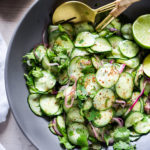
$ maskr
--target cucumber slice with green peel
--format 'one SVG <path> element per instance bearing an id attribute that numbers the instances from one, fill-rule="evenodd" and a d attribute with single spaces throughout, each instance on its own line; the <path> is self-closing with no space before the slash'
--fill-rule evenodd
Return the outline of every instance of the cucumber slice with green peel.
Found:
<path id="1" fill-rule="evenodd" d="M 93 103 L 92 99 L 88 98 L 84 103 L 83 106 L 83 110 L 86 111 L 91 109 L 93 105 Z"/>
<path id="2" fill-rule="evenodd" d="M 135 86 L 139 87 L 139 85 L 140 81 L 139 81 L 144 74 L 143 69 L 143 65 L 140 65 L 137 70 L 136 73 L 134 80 Z"/>
<path id="3" fill-rule="evenodd" d="M 148 81 L 146 84 L 145 89 L 144 87 L 144 83 L 145 79 L 143 76 L 140 81 L 140 89 L 142 92 L 143 88 L 144 88 L 144 96 L 145 94 L 147 97 L 150 92 L 150 83 Z"/>
<path id="4" fill-rule="evenodd" d="M 112 50 L 110 54 L 108 54 L 107 58 L 108 58 L 112 59 L 110 58 L 119 59 L 128 59 L 122 55 L 119 49 L 119 46 L 118 46 L 121 41 L 122 43 L 123 39 L 121 37 L 117 36 L 113 36 L 108 39 L 112 46 Z"/>
<path id="5" fill-rule="evenodd" d="M 111 89 L 107 89 L 106 88 L 99 90 L 99 91 L 96 95 L 93 100 L 93 106 L 98 110 L 105 110 L 111 107 L 112 107 L 112 106 L 115 101 L 115 97 L 114 93 Z"/>
<path id="6" fill-rule="evenodd" d="M 96 53 L 89 47 L 85 49 L 87 50 L 86 51 L 91 54 L 92 54 Z"/>
<path id="7" fill-rule="evenodd" d="M 40 62 L 41 62 L 43 58 L 46 54 L 46 49 L 43 45 L 39 45 L 34 51 L 35 58 Z"/>
<path id="8" fill-rule="evenodd" d="M 70 124 L 67 130 L 67 133 L 69 141 L 73 144 L 78 145 L 83 147 L 88 146 L 88 139 L 89 135 L 88 130 L 83 124 L 77 123 L 74 123 Z"/>
<path id="9" fill-rule="evenodd" d="M 136 131 L 130 131 L 130 136 L 133 137 L 139 137 L 140 135 L 141 134 L 134 132 Z"/>
<path id="10" fill-rule="evenodd" d="M 122 39 L 120 36 L 113 36 L 109 38 L 108 39 L 108 40 L 110 43 L 113 49 L 116 49 L 118 47 L 119 43 L 123 41 L 123 37 Z M 120 52 L 120 54 L 121 54 L 121 53 Z"/>
<path id="11" fill-rule="evenodd" d="M 61 115 L 63 112 L 63 107 L 60 107 L 58 111 L 57 111 L 55 115 Z"/>
<path id="12" fill-rule="evenodd" d="M 143 64 L 143 69 L 145 74 L 149 77 L 150 77 L 150 54 L 144 59 Z"/>
<path id="13" fill-rule="evenodd" d="M 71 61 L 69 66 L 68 69 L 68 74 L 70 78 L 75 77 L 77 79 L 82 76 L 83 76 L 83 74 L 80 69 L 78 62 L 78 59 L 79 61 L 80 57 L 74 57 Z"/>
<path id="14" fill-rule="evenodd" d="M 134 125 L 134 129 L 137 133 L 141 134 L 145 134 L 149 132 L 150 130 L 150 118 L 146 116 L 143 120 L 139 121 L 138 123 Z"/>
<path id="15" fill-rule="evenodd" d="M 56 80 L 54 76 L 48 71 L 42 71 L 43 75 L 43 76 L 39 78 L 35 78 L 34 83 L 35 81 L 35 88 L 42 92 L 46 92 L 50 90 L 55 86 L 56 82 Z"/>
<path id="16" fill-rule="evenodd" d="M 50 64 L 49 60 L 47 56 L 44 56 L 42 60 L 42 67 L 46 70 L 50 70 L 51 68 L 52 67 L 48 64 Z"/>
<path id="17" fill-rule="evenodd" d="M 66 133 L 66 127 L 64 118 L 61 116 L 57 116 L 56 121 L 59 132 L 63 135 L 67 134 Z"/>
<path id="18" fill-rule="evenodd" d="M 92 63 L 95 68 L 96 69 L 100 69 L 98 68 L 102 65 L 101 61 L 98 56 L 94 56 L 91 58 L 92 62 Z"/>
<path id="19" fill-rule="evenodd" d="M 75 57 L 72 59 L 68 68 L 68 74 L 71 80 L 72 79 L 73 81 L 73 78 L 79 79 L 78 78 L 84 75 L 83 74 L 82 72 L 85 71 L 89 72 L 90 74 L 90 72 L 93 67 L 91 60 L 89 57 L 82 57 L 76 56 L 78 57 Z"/>
<path id="20" fill-rule="evenodd" d="M 131 142 L 135 142 L 136 141 L 141 137 L 139 136 L 135 136 L 137 137 L 129 137 L 129 139 Z"/>
<path id="21" fill-rule="evenodd" d="M 93 35 L 91 34 L 93 33 L 87 32 L 82 32 L 78 34 L 75 41 L 75 47 L 90 47 L 94 45 L 95 43 L 95 39 Z"/>
<path id="22" fill-rule="evenodd" d="M 74 47 L 74 45 L 72 41 L 70 39 L 67 34 L 63 34 L 61 35 L 56 39 L 54 44 L 53 49 L 55 52 L 55 53 L 59 54 L 57 53 L 68 53 L 66 54 L 70 55 Z"/>
<path id="23" fill-rule="evenodd" d="M 87 76 L 86 74 L 83 80 L 83 85 L 85 89 L 85 91 L 89 94 L 87 95 L 91 95 L 97 92 L 101 87 L 98 83 L 97 83 L 95 74 L 88 74 Z"/>
<path id="24" fill-rule="evenodd" d="M 144 115 L 142 113 L 138 112 L 133 112 L 126 118 L 125 122 L 125 126 L 128 128 L 134 125 L 138 122 L 142 120 L 144 117 Z"/>
<path id="25" fill-rule="evenodd" d="M 39 116 L 43 116 L 41 115 L 43 114 L 40 107 L 40 95 L 38 94 L 30 94 L 28 97 L 28 103 L 33 113 Z"/>
<path id="26" fill-rule="evenodd" d="M 139 48 L 134 42 L 127 40 L 120 42 L 118 46 L 119 46 L 119 49 L 124 56 L 130 58 L 132 58 L 136 56 L 139 51 Z"/>
<path id="27" fill-rule="evenodd" d="M 73 36 L 75 33 L 74 28 L 71 24 L 67 23 L 63 24 L 62 25 L 62 26 L 67 34 L 71 37 L 73 37 Z"/>
<path id="28" fill-rule="evenodd" d="M 98 53 L 101 52 L 108 52 L 112 50 L 112 48 L 110 44 L 107 39 L 100 37 L 101 38 L 96 38 L 95 41 L 95 43 L 91 48 L 93 51 Z"/>
<path id="29" fill-rule="evenodd" d="M 137 18 L 133 24 L 132 29 L 134 38 L 137 43 L 142 47 L 146 49 L 150 49 L 150 39 L 149 41 L 150 37 L 150 31 L 149 33 L 150 29 L 150 14 L 145 14 L 147 15 L 143 15 Z"/>
<path id="30" fill-rule="evenodd" d="M 125 72 L 121 74 L 119 79 L 117 83 L 116 84 L 115 89 L 116 87 L 116 92 L 119 97 L 126 100 L 127 99 L 129 99 L 132 95 L 134 85 L 133 80 L 133 79 L 132 75 L 126 72 Z"/>
<path id="31" fill-rule="evenodd" d="M 53 124 L 51 120 L 48 126 L 49 128 L 49 129 L 53 134 L 57 135 L 54 129 L 53 128 Z"/>
<path id="32" fill-rule="evenodd" d="M 75 31 L 76 35 L 80 33 L 81 32 L 89 31 L 90 32 L 94 32 L 94 29 L 92 25 L 87 22 L 83 22 L 75 24 L 74 23 Z"/>
<path id="33" fill-rule="evenodd" d="M 40 105 L 41 109 L 44 113 L 44 114 L 48 116 L 52 116 L 56 114 L 58 111 L 60 107 L 60 106 L 57 100 L 54 96 L 44 95 L 42 97 L 41 95 L 40 101 Z"/>
<path id="34" fill-rule="evenodd" d="M 132 24 L 130 23 L 126 24 L 124 24 L 121 28 L 121 32 L 124 38 L 128 40 L 132 40 L 133 39 L 132 30 Z"/>
<path id="35" fill-rule="evenodd" d="M 117 59 L 117 63 L 120 63 L 125 64 L 130 68 L 134 68 L 132 69 L 137 68 L 140 64 L 140 59 L 137 57 L 132 58 L 127 60 L 120 59 Z"/>
<path id="36" fill-rule="evenodd" d="M 143 113 L 144 109 L 144 103 L 141 97 L 136 104 L 134 106 L 132 110 L 133 111 L 138 111 L 142 113 Z M 140 94 L 140 92 L 133 92 L 131 99 L 132 100 L 132 104 L 133 104 Z"/>
<path id="37" fill-rule="evenodd" d="M 80 111 L 80 109 L 76 107 L 72 107 L 72 109 L 71 107 L 67 114 L 67 121 L 69 121 L 69 123 L 72 122 L 84 123 L 84 118 L 85 117 L 81 116 Z"/>
<path id="38" fill-rule="evenodd" d="M 112 26 L 119 31 L 120 31 L 121 27 L 121 24 L 118 18 L 115 18 L 111 23 Z"/>
<path id="39" fill-rule="evenodd" d="M 96 118 L 93 122 L 94 126 L 99 127 L 103 127 L 107 125 L 109 122 L 110 124 L 110 122 L 113 117 L 113 110 L 111 109 L 107 109 L 109 110 L 101 111 L 100 112 L 100 118 Z"/>
<path id="40" fill-rule="evenodd" d="M 101 67 L 99 68 L 96 74 L 96 78 L 98 83 L 103 87 L 108 88 L 113 87 L 111 86 L 115 85 L 119 78 L 119 72 L 115 66 L 116 65 L 111 64 L 107 64 L 109 63 L 105 64 Z"/>
<path id="41" fill-rule="evenodd" d="M 82 48 L 76 48 L 72 51 L 71 55 L 71 59 L 72 59 L 77 56 L 84 56 L 89 55 L 89 52 L 85 50 L 87 49 Z"/>

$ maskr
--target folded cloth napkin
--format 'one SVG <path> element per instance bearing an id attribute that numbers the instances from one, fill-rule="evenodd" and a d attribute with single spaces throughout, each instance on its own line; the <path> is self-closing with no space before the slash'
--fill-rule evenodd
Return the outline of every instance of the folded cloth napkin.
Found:
<path id="1" fill-rule="evenodd" d="M 4 70 L 5 60 L 6 56 L 7 48 L 5 41 L 3 39 L 1 33 L 0 35 L 0 123 L 6 121 L 7 113 L 8 115 L 9 106 L 6 95 L 5 87 L 4 74 Z M 1 150 L 1 146 L 0 149 Z"/>

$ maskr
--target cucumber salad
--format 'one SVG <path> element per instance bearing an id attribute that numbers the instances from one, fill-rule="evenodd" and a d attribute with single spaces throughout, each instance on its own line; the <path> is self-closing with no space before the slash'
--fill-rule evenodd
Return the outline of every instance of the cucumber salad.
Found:
<path id="1" fill-rule="evenodd" d="M 137 42 L 136 38 L 133 34 L 136 29 L 134 28 L 135 24 L 127 23 L 121 23 L 122 21 L 117 18 L 110 23 L 106 28 L 99 32 L 88 22 L 84 22 L 75 24 L 67 23 L 56 25 L 49 25 L 47 30 L 48 42 L 39 45 L 35 47 L 23 57 L 26 68 L 26 73 L 24 74 L 29 92 L 28 101 L 29 106 L 35 115 L 49 118 L 48 128 L 53 134 L 57 135 L 61 145 L 68 150 L 76 148 L 84 150 L 100 150 L 112 145 L 114 150 L 135 150 L 136 146 L 134 142 L 139 139 L 142 135 L 149 133 L 150 129 L 150 79 L 145 72 L 150 73 L 147 66 L 143 69 L 143 61 L 148 55 L 148 50 L 146 50 Z"/>

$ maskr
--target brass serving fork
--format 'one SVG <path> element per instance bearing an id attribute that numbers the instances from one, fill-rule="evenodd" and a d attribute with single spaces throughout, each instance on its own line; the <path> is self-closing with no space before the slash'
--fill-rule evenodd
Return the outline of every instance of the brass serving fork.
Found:
<path id="1" fill-rule="evenodd" d="M 103 29 L 111 22 L 123 12 L 131 5 L 136 2 L 141 1 L 139 0 L 117 0 L 116 2 L 116 6 L 115 7 L 109 14 L 96 28 L 96 30 L 102 30 Z"/>

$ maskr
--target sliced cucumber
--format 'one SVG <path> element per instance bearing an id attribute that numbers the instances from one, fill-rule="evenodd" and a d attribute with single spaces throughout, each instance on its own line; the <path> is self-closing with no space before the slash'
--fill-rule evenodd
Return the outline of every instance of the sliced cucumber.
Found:
<path id="1" fill-rule="evenodd" d="M 144 110 L 144 104 L 142 98 L 140 98 L 133 108 L 132 111 L 138 111 L 142 113 Z M 132 100 L 132 103 L 134 103 L 136 99 L 137 99 L 140 94 L 140 92 L 133 92 L 131 100 Z"/>
<path id="2" fill-rule="evenodd" d="M 121 59 L 117 59 L 118 64 L 119 63 L 126 64 L 129 68 L 133 68 L 133 69 L 138 67 L 140 63 L 140 61 L 138 57 L 134 57 L 134 58 L 126 60 Z"/>
<path id="3" fill-rule="evenodd" d="M 148 96 L 148 95 L 150 92 L 150 83 L 148 81 L 146 84 L 145 89 L 144 86 L 144 82 L 145 80 L 143 76 L 140 81 L 140 89 L 142 92 L 143 88 L 144 88 L 144 95 Z"/>
<path id="4" fill-rule="evenodd" d="M 75 24 L 74 25 L 75 29 L 75 33 L 78 34 L 81 32 L 89 31 L 90 32 L 94 32 L 94 29 L 92 25 L 87 22 L 83 22 Z"/>
<path id="5" fill-rule="evenodd" d="M 67 120 L 69 123 L 72 122 L 84 123 L 84 117 L 80 115 L 80 111 L 79 108 L 75 107 L 73 107 L 68 111 L 67 116 Z"/>
<path id="6" fill-rule="evenodd" d="M 149 117 L 145 117 L 142 121 L 140 121 L 136 124 L 134 125 L 134 129 L 137 133 L 141 134 L 145 134 L 149 132 L 150 130 L 150 118 Z"/>
<path id="7" fill-rule="evenodd" d="M 93 100 L 93 104 L 96 109 L 99 110 L 105 110 L 109 108 L 113 105 L 113 103 L 115 100 L 115 96 L 112 90 L 111 89 L 107 89 L 103 88 L 105 89 L 101 89 L 96 95 Z"/>
<path id="8" fill-rule="evenodd" d="M 53 124 L 51 120 L 48 126 L 51 132 L 56 135 L 56 133 L 54 129 L 53 128 Z"/>
<path id="9" fill-rule="evenodd" d="M 119 79 L 116 85 L 116 91 L 118 96 L 123 99 L 129 99 L 132 95 L 134 83 L 133 85 L 133 79 L 131 75 L 132 74 L 130 74 L 126 72 L 125 72 L 121 74 Z"/>
<path id="10" fill-rule="evenodd" d="M 93 104 L 92 100 L 93 99 L 89 98 L 84 102 L 83 107 L 83 109 L 84 111 L 89 110 L 92 108 Z"/>
<path id="11" fill-rule="evenodd" d="M 64 118 L 61 116 L 57 116 L 56 121 L 58 129 L 62 135 L 65 135 L 66 133 L 66 127 Z"/>
<path id="12" fill-rule="evenodd" d="M 112 26 L 119 31 L 120 31 L 121 27 L 121 24 L 118 18 L 115 18 L 111 23 Z"/>
<path id="13" fill-rule="evenodd" d="M 35 84 L 35 88 L 42 92 L 46 92 L 53 88 L 54 87 L 56 83 L 56 79 L 55 78 L 50 72 L 46 71 L 42 71 L 43 75 L 43 76 L 39 78 L 35 78 L 35 82 L 34 80 Z"/>
<path id="14" fill-rule="evenodd" d="M 129 137 L 129 140 L 132 142 L 137 141 L 140 137 L 141 136 L 137 136 L 135 137 Z"/>
<path id="15" fill-rule="evenodd" d="M 70 78 L 75 77 L 77 79 L 82 76 L 83 76 L 83 74 L 80 69 L 78 62 L 78 59 L 79 61 L 81 57 L 74 57 L 71 61 L 69 66 L 68 69 L 68 74 Z"/>
<path id="16" fill-rule="evenodd" d="M 51 68 L 52 67 L 48 64 L 50 64 L 49 60 L 47 56 L 44 56 L 42 60 L 42 67 L 46 70 L 50 70 Z"/>
<path id="17" fill-rule="evenodd" d="M 105 64 L 101 67 L 100 67 L 96 74 L 96 78 L 98 82 L 102 87 L 109 88 L 116 84 L 117 80 L 118 82 L 119 76 L 119 72 L 113 64 Z"/>
<path id="18" fill-rule="evenodd" d="M 70 124 L 67 130 L 67 133 L 69 141 L 73 144 L 81 146 L 85 147 L 83 146 L 88 146 L 88 142 L 87 140 L 89 135 L 88 130 L 83 124 L 77 123 L 72 123 L 74 124 Z"/>
<path id="19" fill-rule="evenodd" d="M 110 44 L 107 39 L 100 37 L 101 38 L 96 38 L 95 43 L 91 48 L 94 52 L 108 52 L 112 50 L 112 48 Z"/>
<path id="20" fill-rule="evenodd" d="M 58 111 L 60 107 L 60 106 L 57 100 L 54 96 L 44 95 L 42 97 L 41 95 L 40 102 L 40 106 L 45 115 L 50 116 L 55 115 Z"/>
<path id="21" fill-rule="evenodd" d="M 75 33 L 74 29 L 72 25 L 68 23 L 64 23 L 66 24 L 62 24 L 62 26 L 67 34 L 68 34 L 72 39 Z"/>
<path id="22" fill-rule="evenodd" d="M 113 36 L 107 39 L 109 40 L 109 41 L 113 49 L 114 49 L 118 48 L 119 43 L 123 41 L 123 39 L 119 36 Z M 121 56 L 121 53 L 120 54 Z"/>
<path id="23" fill-rule="evenodd" d="M 74 46 L 71 40 L 70 39 L 67 34 L 63 34 L 61 35 L 56 39 L 54 44 L 53 49 L 55 52 L 55 53 L 59 54 L 57 53 L 68 53 L 66 54 L 70 55 L 74 47 Z"/>
<path id="24" fill-rule="evenodd" d="M 100 112 L 100 118 L 95 119 L 93 122 L 94 126 L 98 127 L 102 127 L 107 125 L 111 120 L 113 116 L 113 110 L 111 109 L 107 109 L 109 110 L 101 111 Z"/>
<path id="25" fill-rule="evenodd" d="M 95 56 L 91 58 L 93 66 L 97 69 L 99 69 L 100 65 L 101 67 L 101 62 L 98 56 Z"/>
<path id="26" fill-rule="evenodd" d="M 138 122 L 142 120 L 144 116 L 142 113 L 138 112 L 133 112 L 126 118 L 125 122 L 125 126 L 128 128 L 134 125 Z"/>
<path id="27" fill-rule="evenodd" d="M 83 84 L 85 89 L 89 96 L 90 95 L 91 95 L 95 93 L 101 88 L 99 84 L 97 83 L 95 74 L 88 74 L 87 76 L 86 74 L 83 80 Z"/>
<path id="28" fill-rule="evenodd" d="M 40 95 L 38 94 L 30 94 L 28 97 L 28 103 L 33 113 L 39 116 L 43 116 L 41 115 L 43 114 L 40 107 Z"/>
<path id="29" fill-rule="evenodd" d="M 124 25 L 121 27 L 121 32 L 124 38 L 128 40 L 132 40 L 133 39 L 132 30 L 132 25 L 133 24 L 129 23 Z"/>
<path id="30" fill-rule="evenodd" d="M 34 51 L 35 58 L 40 62 L 41 62 L 46 53 L 46 48 L 42 45 L 41 45 L 37 47 Z"/>
<path id="31" fill-rule="evenodd" d="M 77 56 L 85 56 L 90 54 L 85 50 L 87 49 L 81 48 L 76 48 L 72 51 L 71 55 L 71 59 L 72 59 Z"/>
<path id="32" fill-rule="evenodd" d="M 135 77 L 134 82 L 137 87 L 139 86 L 139 82 L 140 78 L 144 75 L 143 66 L 144 65 L 140 65 L 137 70 L 136 72 L 136 76 Z"/>
<path id="33" fill-rule="evenodd" d="M 139 48 L 136 44 L 131 41 L 127 40 L 123 41 L 119 43 L 119 48 L 121 52 L 125 57 L 132 58 L 136 56 L 139 51 Z"/>
<path id="34" fill-rule="evenodd" d="M 91 69 L 92 67 L 93 69 L 93 66 L 90 58 L 88 57 L 82 57 L 76 56 L 78 57 L 74 57 L 70 63 L 68 70 L 68 72 L 70 79 L 76 78 L 77 79 L 82 76 L 83 76 L 83 73 L 81 73 L 85 70 L 90 73 Z"/>
<path id="35" fill-rule="evenodd" d="M 95 39 L 93 35 L 89 32 L 82 32 L 78 34 L 75 41 L 75 47 L 90 47 L 94 45 L 95 43 Z"/>

